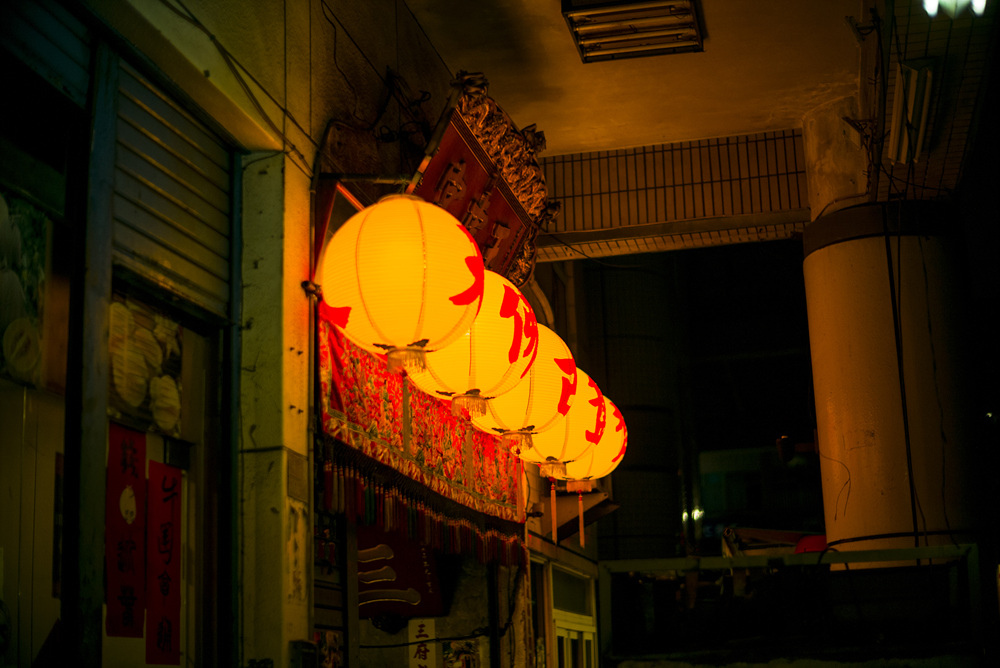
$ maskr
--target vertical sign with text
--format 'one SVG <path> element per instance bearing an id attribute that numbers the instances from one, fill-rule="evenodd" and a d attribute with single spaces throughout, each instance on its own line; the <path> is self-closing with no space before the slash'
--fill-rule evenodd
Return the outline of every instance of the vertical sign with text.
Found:
<path id="1" fill-rule="evenodd" d="M 148 600 L 146 644 L 146 662 L 153 664 L 180 665 L 181 553 L 181 503 L 182 479 L 181 470 L 162 463 L 151 461 L 149 469 L 147 550 L 148 554 L 147 579 Z"/>
<path id="2" fill-rule="evenodd" d="M 106 487 L 105 549 L 107 581 L 106 599 L 107 607 L 106 630 L 108 636 L 143 637 L 143 613 L 145 606 L 145 565 L 146 483 L 145 468 L 146 446 L 145 435 L 111 422 L 109 429 L 109 444 Z"/>
<path id="3" fill-rule="evenodd" d="M 431 618 L 411 618 L 408 624 L 409 638 L 408 651 L 410 668 L 434 668 L 438 667 L 437 648 L 437 641 L 435 631 L 435 620 Z"/>

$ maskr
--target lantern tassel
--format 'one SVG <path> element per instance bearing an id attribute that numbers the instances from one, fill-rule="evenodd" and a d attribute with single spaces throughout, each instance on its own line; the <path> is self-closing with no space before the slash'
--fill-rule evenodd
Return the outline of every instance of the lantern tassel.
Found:
<path id="1" fill-rule="evenodd" d="M 552 479 L 556 478 L 565 479 L 567 475 L 566 463 L 560 461 L 550 457 L 546 462 L 539 462 L 539 468 L 542 476 Z"/>
<path id="2" fill-rule="evenodd" d="M 533 446 L 531 435 L 530 431 L 508 431 L 502 433 L 501 442 L 501 447 L 505 447 L 516 456 L 525 451 L 530 450 Z"/>
<path id="3" fill-rule="evenodd" d="M 585 535 L 584 514 L 582 492 L 578 492 L 578 504 L 579 526 L 579 534 L 580 546 L 581 548 L 585 547 Z"/>
<path id="4" fill-rule="evenodd" d="M 387 353 L 388 369 L 389 373 L 401 373 L 405 371 L 414 372 L 424 371 L 426 368 L 426 358 L 424 348 L 413 346 L 391 348 Z"/>
<path id="5" fill-rule="evenodd" d="M 551 515 L 552 521 L 552 539 L 554 543 L 558 544 L 557 523 L 556 500 L 556 486 L 554 478 L 550 478 L 551 483 L 550 494 Z"/>
<path id="6" fill-rule="evenodd" d="M 461 416 L 466 410 L 471 417 L 480 417 L 486 415 L 487 399 L 481 396 L 479 389 L 472 389 L 465 393 L 454 396 L 451 401 L 451 413 L 455 416 Z"/>

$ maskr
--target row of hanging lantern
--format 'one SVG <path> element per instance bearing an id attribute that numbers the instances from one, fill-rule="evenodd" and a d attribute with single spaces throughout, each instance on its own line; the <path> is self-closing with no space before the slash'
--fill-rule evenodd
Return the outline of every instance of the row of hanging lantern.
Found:
<path id="1" fill-rule="evenodd" d="M 627 431 L 620 412 L 602 393 L 594 381 L 578 368 L 566 343 L 553 330 L 538 324 L 532 308 L 521 292 L 504 277 L 485 269 L 478 246 L 463 225 L 446 210 L 412 195 L 392 195 L 352 216 L 332 237 L 321 256 L 316 277 L 335 326 L 349 339 L 368 352 L 385 354 L 390 372 L 405 372 L 413 385 L 427 394 L 450 401 L 453 414 L 468 415 L 474 428 L 497 436 L 522 462 L 535 463 L 550 481 L 553 540 L 557 540 L 555 480 L 571 481 L 579 496 L 581 546 L 583 541 L 582 492 L 591 490 L 590 481 L 610 473 L 619 464 L 627 443 Z M 615 418 L 610 432 L 605 426 L 608 414 Z"/>

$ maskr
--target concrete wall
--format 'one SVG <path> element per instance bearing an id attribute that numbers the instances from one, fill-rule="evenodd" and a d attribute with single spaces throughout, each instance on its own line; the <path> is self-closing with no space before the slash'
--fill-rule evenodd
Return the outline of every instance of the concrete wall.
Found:
<path id="1" fill-rule="evenodd" d="M 239 489 L 240 555 L 233 558 L 241 581 L 240 663 L 271 658 L 277 666 L 290 664 L 289 641 L 311 639 L 311 509 L 288 488 L 288 468 L 310 454 L 311 305 L 300 284 L 311 276 L 312 190 L 317 155 L 330 121 L 352 139 L 352 150 L 383 175 L 400 171 L 400 142 L 383 140 L 399 131 L 405 115 L 397 99 L 411 100 L 428 91 L 430 98 L 412 105 L 434 122 L 444 107 L 452 75 L 401 0 L 291 2 L 266 0 L 249 4 L 241 0 L 188 0 L 184 6 L 152 0 L 85 0 L 84 4 L 171 79 L 245 155 L 242 160 L 243 244 Z M 390 69 L 406 81 L 408 90 L 395 96 L 388 85 Z M 343 159 L 358 162 L 354 154 Z"/>
<path id="2" fill-rule="evenodd" d="M 824 103 L 811 111 L 803 117 L 803 138 L 808 191 L 808 200 L 813 220 L 837 210 L 867 201 L 868 192 L 868 154 L 862 143 L 862 136 L 843 119 L 857 119 L 859 115 L 857 98 L 853 95 Z"/>

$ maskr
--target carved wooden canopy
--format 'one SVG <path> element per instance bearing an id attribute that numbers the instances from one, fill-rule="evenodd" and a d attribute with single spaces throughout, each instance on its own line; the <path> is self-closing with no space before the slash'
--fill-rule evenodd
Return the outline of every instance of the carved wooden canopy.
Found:
<path id="1" fill-rule="evenodd" d="M 481 74 L 460 73 L 453 83 L 456 92 L 429 144 L 426 156 L 410 185 L 410 191 L 445 208 L 465 225 L 480 246 L 487 268 L 505 276 L 518 286 L 528 281 L 535 264 L 535 236 L 558 211 L 558 204 L 548 199 L 543 173 L 536 159 L 536 153 L 544 148 L 544 134 L 531 126 L 521 130 L 486 92 L 487 83 Z"/>
<path id="2" fill-rule="evenodd" d="M 316 164 L 316 199 L 317 255 L 326 236 L 338 184 L 350 183 L 359 204 L 371 204 L 392 188 L 405 190 L 444 207 L 466 226 L 480 247 L 487 268 L 505 276 L 516 285 L 523 285 L 530 278 L 535 262 L 535 237 L 559 211 L 559 204 L 548 199 L 543 173 L 535 156 L 545 146 L 544 134 L 529 126 L 521 130 L 487 93 L 487 84 L 483 75 L 460 72 L 452 84 L 452 93 L 431 135 L 406 133 L 406 151 L 400 151 L 402 174 L 385 174 L 378 137 L 368 129 L 333 120 L 328 125 Z M 431 128 L 424 117 L 407 119 L 407 127 Z M 395 84 L 394 89 L 406 90 L 404 82 Z M 411 114 L 416 105 L 408 105 Z"/>

